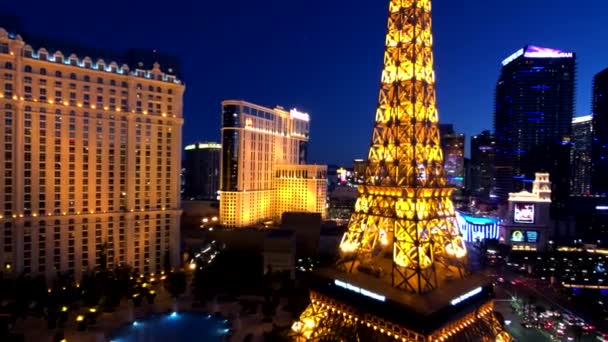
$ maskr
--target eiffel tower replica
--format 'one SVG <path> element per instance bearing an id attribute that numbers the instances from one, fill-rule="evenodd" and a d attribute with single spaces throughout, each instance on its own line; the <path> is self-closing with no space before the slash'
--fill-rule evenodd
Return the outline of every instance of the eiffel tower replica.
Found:
<path id="1" fill-rule="evenodd" d="M 431 0 L 390 0 L 388 26 L 380 93 L 364 184 L 358 187 L 359 196 L 346 233 L 340 245 L 341 257 L 335 268 L 318 270 L 315 274 L 310 296 L 312 302 L 292 327 L 292 335 L 295 341 L 512 341 L 493 311 L 493 288 L 483 276 L 467 274 L 466 267 L 467 250 L 457 225 L 451 197 L 453 189 L 447 186 L 439 135 L 433 60 L 433 40 L 431 30 Z"/>

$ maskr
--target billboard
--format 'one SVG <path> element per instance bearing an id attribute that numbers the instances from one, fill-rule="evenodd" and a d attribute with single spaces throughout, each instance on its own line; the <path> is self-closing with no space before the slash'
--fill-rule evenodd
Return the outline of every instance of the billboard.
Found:
<path id="1" fill-rule="evenodd" d="M 539 239 L 539 235 L 538 231 L 532 230 L 515 230 L 511 232 L 510 241 L 512 242 L 533 243 L 537 243 Z"/>
<path id="2" fill-rule="evenodd" d="M 530 224 L 534 223 L 534 219 L 535 209 L 534 204 L 530 203 L 514 203 L 514 223 L 523 223 Z"/>

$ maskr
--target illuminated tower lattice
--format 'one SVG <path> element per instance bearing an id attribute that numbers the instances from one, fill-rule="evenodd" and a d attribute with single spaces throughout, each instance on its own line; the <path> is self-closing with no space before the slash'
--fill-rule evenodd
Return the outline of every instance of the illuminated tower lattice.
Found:
<path id="1" fill-rule="evenodd" d="M 389 16 L 380 93 L 364 182 L 358 189 L 359 195 L 354 212 L 340 246 L 341 256 L 336 270 L 321 270 L 316 273 L 321 280 L 311 291 L 311 303 L 291 329 L 296 340 L 334 341 L 510 341 L 493 312 L 492 289 L 479 276 L 465 277 L 466 246 L 458 229 L 451 197 L 453 189 L 447 186 L 439 134 L 433 61 L 433 40 L 431 30 L 431 0 L 390 0 Z M 439 287 L 443 290 L 428 294 Z"/>
<path id="2" fill-rule="evenodd" d="M 392 253 L 391 275 L 394 286 L 418 293 L 425 293 L 437 287 L 437 271 L 456 272 L 459 277 L 463 276 L 462 260 L 466 255 L 466 248 L 457 227 L 453 205 L 450 198 L 453 189 L 446 186 L 437 115 L 431 27 L 430 0 L 395 0 L 390 2 L 390 11 L 380 94 L 366 173 L 365 185 L 359 187 L 359 197 L 347 231 L 340 246 L 344 257 L 344 266 L 351 271 L 356 267 L 373 265 L 375 259 L 382 258 L 387 251 Z"/>

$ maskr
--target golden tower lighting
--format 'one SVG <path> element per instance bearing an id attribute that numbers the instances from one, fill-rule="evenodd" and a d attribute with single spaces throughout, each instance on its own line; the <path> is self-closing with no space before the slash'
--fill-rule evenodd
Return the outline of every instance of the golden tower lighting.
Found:
<path id="1" fill-rule="evenodd" d="M 390 10 L 379 101 L 365 175 L 365 184 L 359 187 L 359 197 L 347 231 L 340 246 L 344 265 L 349 271 L 361 265 L 373 264 L 375 259 L 388 252 L 392 252 L 392 282 L 394 286 L 418 293 L 425 293 L 437 287 L 437 271 L 445 271 L 459 277 L 464 275 L 463 259 L 466 255 L 466 248 L 457 227 L 453 205 L 450 199 L 453 189 L 447 187 L 439 135 L 434 73 L 431 26 L 430 0 L 396 0 L 390 2 Z"/>
<path id="2" fill-rule="evenodd" d="M 294 338 L 299 341 L 313 340 L 444 341 L 450 340 L 511 341 L 494 315 L 491 286 L 480 275 L 468 278 L 465 269 L 467 250 L 457 225 L 451 196 L 453 189 L 447 186 L 439 135 L 431 25 L 431 0 L 390 0 L 388 24 L 379 97 L 364 184 L 358 187 L 359 195 L 355 209 L 340 245 L 341 257 L 337 264 L 337 270 L 321 270 L 316 273 L 323 280 L 311 292 L 311 303 L 292 328 Z M 428 294 L 439 287 L 443 290 Z"/>

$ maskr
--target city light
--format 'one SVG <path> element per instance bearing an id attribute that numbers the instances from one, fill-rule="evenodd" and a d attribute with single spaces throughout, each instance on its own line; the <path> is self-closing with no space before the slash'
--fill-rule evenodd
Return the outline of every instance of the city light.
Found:
<path id="1" fill-rule="evenodd" d="M 358 287 L 345 282 L 339 280 L 335 280 L 334 283 L 338 286 L 346 289 L 363 295 L 374 299 L 380 301 L 385 301 L 386 297 L 375 293 Z"/>
<path id="2" fill-rule="evenodd" d="M 482 292 L 482 287 L 479 287 L 466 293 L 458 297 L 451 300 L 450 303 L 450 304 L 454 306 Z"/>

